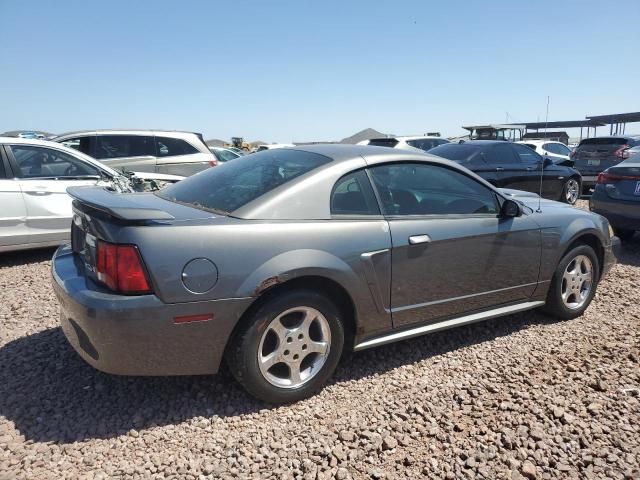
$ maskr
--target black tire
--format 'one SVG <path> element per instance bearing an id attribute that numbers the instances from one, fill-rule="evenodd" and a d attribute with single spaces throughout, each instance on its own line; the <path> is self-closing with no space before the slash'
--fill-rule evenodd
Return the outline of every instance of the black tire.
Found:
<path id="1" fill-rule="evenodd" d="M 554 318 L 567 319 L 572 319 L 578 317 L 583 314 L 590 304 L 595 294 L 600 274 L 600 267 L 597 256 L 592 248 L 587 245 L 580 245 L 573 248 L 564 255 L 560 261 L 553 276 L 547 296 L 546 303 L 542 308 L 543 311 Z M 593 268 L 591 289 L 585 302 L 581 307 L 574 309 L 567 307 L 562 300 L 562 290 L 563 276 L 565 271 L 571 262 L 580 255 L 586 255 L 591 261 Z"/>
<path id="2" fill-rule="evenodd" d="M 635 233 L 635 230 L 623 229 L 615 228 L 614 231 L 615 235 L 622 241 L 627 241 L 631 240 Z"/>
<path id="3" fill-rule="evenodd" d="M 563 186 L 561 197 L 561 201 L 570 205 L 574 205 L 580 197 L 582 193 L 582 187 L 579 180 L 574 177 L 570 177 L 572 178 L 567 179 Z M 575 189 L 575 198 L 573 195 L 569 196 L 569 190 L 573 188 Z"/>
<path id="4" fill-rule="evenodd" d="M 254 397 L 275 404 L 293 402 L 309 397 L 319 391 L 333 374 L 341 356 L 344 344 L 344 330 L 341 312 L 334 303 L 320 293 L 309 290 L 291 290 L 273 296 L 259 307 L 245 319 L 232 339 L 226 354 L 226 361 L 230 371 L 239 383 Z M 298 307 L 310 307 L 320 312 L 327 321 L 331 335 L 329 351 L 324 363 L 313 377 L 297 388 L 284 388 L 271 384 L 261 372 L 258 362 L 258 354 L 262 337 L 272 321 L 282 313 Z"/>

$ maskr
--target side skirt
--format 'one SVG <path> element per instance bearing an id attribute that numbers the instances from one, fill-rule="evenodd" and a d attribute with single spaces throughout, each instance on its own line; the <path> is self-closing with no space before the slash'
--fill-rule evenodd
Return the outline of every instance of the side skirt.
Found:
<path id="1" fill-rule="evenodd" d="M 415 337 L 443 330 L 492 318 L 515 313 L 535 308 L 544 305 L 545 301 L 532 301 L 503 307 L 454 318 L 435 323 L 397 332 L 388 333 L 359 343 L 355 345 L 354 350 L 357 351 Z"/>

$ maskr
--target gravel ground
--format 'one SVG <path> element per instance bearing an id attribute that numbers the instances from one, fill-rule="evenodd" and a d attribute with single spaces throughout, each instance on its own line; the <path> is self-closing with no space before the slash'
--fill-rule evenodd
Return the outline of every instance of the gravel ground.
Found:
<path id="1" fill-rule="evenodd" d="M 627 245 L 618 265 L 600 285 L 594 302 L 583 317 L 562 323 L 532 311 L 359 353 L 342 362 L 332 383 L 315 397 L 290 406 L 272 407 L 248 397 L 226 373 L 215 377 L 139 378 L 110 376 L 91 369 L 68 346 L 58 326 L 56 300 L 49 285 L 50 251 L 0 255 L 0 478 L 341 478 L 484 478 L 488 479 L 607 478 L 640 479 L 640 309 L 639 305 L 640 242 L 638 238 Z"/>

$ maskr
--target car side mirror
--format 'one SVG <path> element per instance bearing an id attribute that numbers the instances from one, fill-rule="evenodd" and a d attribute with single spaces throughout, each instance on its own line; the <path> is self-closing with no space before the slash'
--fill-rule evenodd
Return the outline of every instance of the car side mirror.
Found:
<path id="1" fill-rule="evenodd" d="M 543 162 L 543 167 L 545 167 L 549 166 L 553 164 L 553 160 L 548 157 L 544 157 Z"/>
<path id="2" fill-rule="evenodd" d="M 519 204 L 515 200 L 506 199 L 503 203 L 501 209 L 500 215 L 503 217 L 510 218 L 518 217 L 522 215 L 522 210 Z"/>

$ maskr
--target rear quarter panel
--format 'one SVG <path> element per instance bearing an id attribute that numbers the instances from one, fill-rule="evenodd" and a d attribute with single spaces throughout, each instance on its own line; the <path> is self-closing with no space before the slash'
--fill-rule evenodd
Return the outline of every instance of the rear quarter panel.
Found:
<path id="1" fill-rule="evenodd" d="M 305 276 L 321 276 L 335 281 L 347 291 L 354 303 L 358 318 L 367 318 L 367 332 L 390 327 L 390 318 L 388 312 L 390 285 L 390 236 L 387 222 L 382 219 L 357 220 L 281 221 L 253 221 L 222 218 L 213 224 L 195 223 L 133 227 L 123 227 L 118 236 L 120 240 L 138 245 L 158 296 L 166 303 L 189 302 L 231 298 L 257 297 L 276 285 Z M 182 282 L 181 275 L 185 265 L 194 258 L 207 258 L 215 264 L 218 270 L 218 281 L 210 291 L 199 294 L 189 291 Z M 380 252 L 375 259 L 361 255 L 367 252 Z"/>

